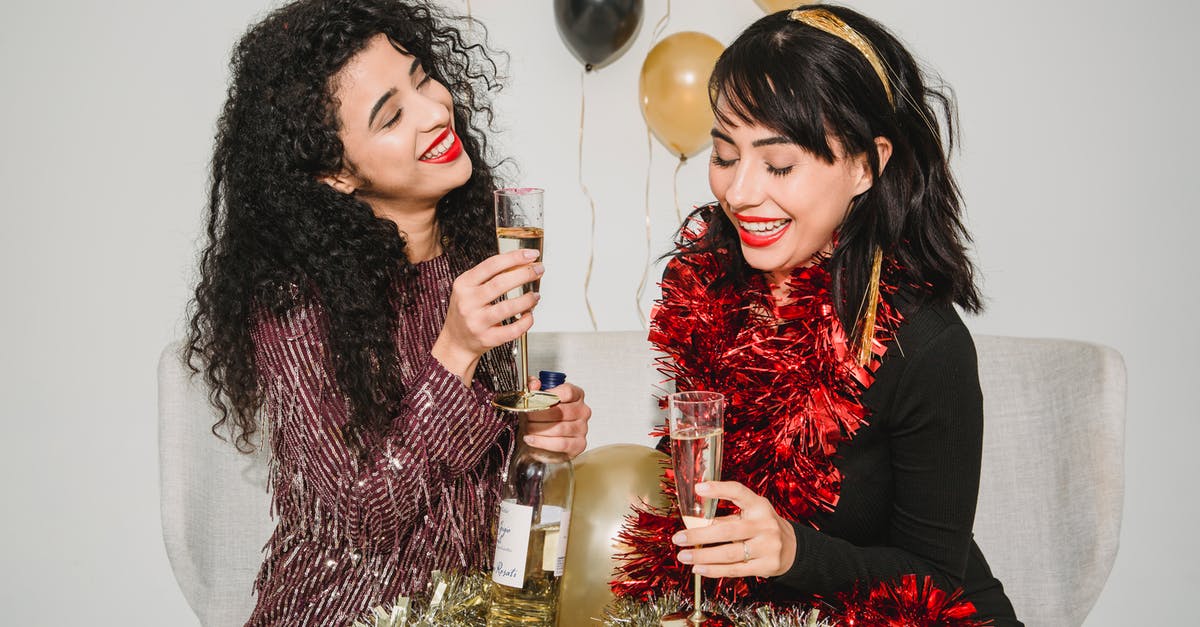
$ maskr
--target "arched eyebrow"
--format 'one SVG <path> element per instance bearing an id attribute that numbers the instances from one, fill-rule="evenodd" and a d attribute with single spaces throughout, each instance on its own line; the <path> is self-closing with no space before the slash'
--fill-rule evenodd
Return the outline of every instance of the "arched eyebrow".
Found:
<path id="1" fill-rule="evenodd" d="M 789 138 L 782 136 L 773 136 L 771 137 L 759 139 L 752 142 L 752 146 L 757 147 L 780 144 L 793 144 L 795 142 Z"/>
<path id="2" fill-rule="evenodd" d="M 752 147 L 760 147 L 769 145 L 784 144 L 794 144 L 795 142 L 789 138 L 780 135 L 759 139 L 752 142 Z M 710 132 L 711 136 L 716 139 L 720 139 L 730 144 L 735 144 L 734 140 L 729 136 L 720 130 L 713 128 Z"/>
<path id="3" fill-rule="evenodd" d="M 368 120 L 368 126 L 372 126 L 376 116 L 387 101 L 396 93 L 396 89 L 392 88 L 377 100 L 370 112 Z M 420 59 L 414 58 L 409 70 L 409 75 L 412 76 L 416 74 L 417 70 L 420 66 Z"/>

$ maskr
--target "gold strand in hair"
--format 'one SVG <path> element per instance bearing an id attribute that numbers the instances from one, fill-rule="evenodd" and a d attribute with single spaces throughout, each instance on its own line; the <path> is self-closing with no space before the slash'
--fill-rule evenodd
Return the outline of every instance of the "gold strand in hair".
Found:
<path id="1" fill-rule="evenodd" d="M 871 275 L 864 303 L 865 312 L 860 322 L 862 329 L 859 339 L 858 356 L 857 360 L 860 365 L 866 367 L 871 361 L 879 294 L 879 289 L 881 277 L 882 257 L 882 249 L 877 246 L 874 252 Z"/>

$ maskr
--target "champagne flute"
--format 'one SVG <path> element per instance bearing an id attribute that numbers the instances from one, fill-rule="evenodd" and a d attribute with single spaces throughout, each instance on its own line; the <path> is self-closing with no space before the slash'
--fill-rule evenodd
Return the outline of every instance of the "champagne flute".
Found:
<path id="1" fill-rule="evenodd" d="M 543 190 L 539 188 L 503 188 L 494 191 L 495 219 L 499 252 L 504 253 L 519 249 L 535 249 L 542 253 L 543 245 Z M 495 406 L 512 411 L 527 412 L 542 410 L 559 404 L 558 397 L 546 391 L 529 391 L 527 336 L 523 334 L 518 340 L 519 361 L 522 390 L 499 392 L 492 401 Z M 509 291 L 505 298 L 512 299 L 529 292 L 538 292 L 540 285 L 540 278 Z"/>
<path id="2" fill-rule="evenodd" d="M 694 490 L 698 483 L 720 480 L 723 448 L 723 416 L 726 398 L 718 392 L 691 391 L 668 394 L 668 411 L 672 457 L 679 508 L 685 526 L 689 529 L 711 525 L 715 515 L 718 499 L 701 497 Z M 688 624 L 715 627 L 733 624 L 725 616 L 707 615 L 702 611 L 702 596 L 701 575 L 695 574 L 694 609 L 687 617 Z"/>

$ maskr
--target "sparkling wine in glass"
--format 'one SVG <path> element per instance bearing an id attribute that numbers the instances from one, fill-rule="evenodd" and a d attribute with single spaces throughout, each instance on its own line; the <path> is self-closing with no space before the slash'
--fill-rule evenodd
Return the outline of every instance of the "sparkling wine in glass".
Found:
<path id="1" fill-rule="evenodd" d="M 507 188 L 494 191 L 496 229 L 499 252 L 504 253 L 519 249 L 535 249 L 541 252 L 543 247 L 543 190 L 539 188 Z M 519 363 L 522 389 L 497 393 L 492 403 L 498 407 L 519 412 L 537 411 L 558 405 L 559 399 L 553 394 L 542 391 L 529 391 L 528 386 L 529 373 L 528 362 L 527 335 L 523 334 L 518 340 Z M 539 291 L 541 280 L 533 280 L 509 291 L 505 298 L 512 299 L 526 293 Z"/>
<path id="2" fill-rule="evenodd" d="M 694 490 L 698 483 L 720 480 L 722 466 L 724 395 L 715 392 L 694 391 L 676 393 L 668 395 L 668 414 L 671 442 L 672 458 L 679 509 L 685 526 L 689 529 L 711 525 L 716 512 L 717 499 L 701 497 Z M 685 618 L 689 624 L 710 627 L 732 625 L 726 617 L 703 613 L 701 576 L 696 573 L 694 588 L 694 610 Z"/>

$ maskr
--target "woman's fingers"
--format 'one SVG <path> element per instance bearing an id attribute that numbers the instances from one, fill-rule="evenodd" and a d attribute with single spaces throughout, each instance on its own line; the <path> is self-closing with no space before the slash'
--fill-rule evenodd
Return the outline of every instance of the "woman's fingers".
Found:
<path id="1" fill-rule="evenodd" d="M 560 452 L 566 454 L 569 458 L 573 458 L 579 455 L 586 447 L 586 437 L 581 435 L 568 437 L 562 436 L 543 436 L 527 435 L 524 439 L 525 443 L 533 447 L 549 451 Z"/>
<path id="2" fill-rule="evenodd" d="M 518 250 L 492 256 L 458 276 L 453 283 L 453 292 L 465 309 L 474 310 L 484 308 L 498 300 L 510 291 L 517 289 L 522 285 L 538 279 L 544 272 L 544 265 L 534 262 L 539 253 L 535 250 L 522 250 Z"/>
<path id="3" fill-rule="evenodd" d="M 531 313 L 527 313 L 511 323 L 504 325 L 495 323 L 480 333 L 486 350 L 515 340 L 529 330 L 533 326 L 534 318 Z"/>
<path id="4" fill-rule="evenodd" d="M 765 503 L 769 508 L 769 503 L 740 482 L 732 481 L 709 481 L 696 485 L 696 494 L 706 497 L 719 499 L 733 502 L 739 509 L 743 510 L 743 519 L 747 508 L 760 506 Z"/>
<path id="5" fill-rule="evenodd" d="M 560 404 L 548 410 L 528 413 L 529 422 L 555 422 L 587 419 L 582 416 L 582 411 L 577 410 L 582 404 L 584 397 L 584 391 L 576 385 L 569 383 L 564 383 L 556 387 L 546 390 L 559 398 Z M 538 384 L 536 389 L 540 389 L 540 381 L 530 376 L 530 383 L 531 389 L 535 389 L 534 384 Z M 587 412 L 590 416 L 590 408 Z"/>
<path id="6" fill-rule="evenodd" d="M 492 326 L 513 318 L 520 314 L 529 313 L 540 300 L 540 294 L 531 292 L 511 300 L 503 300 L 485 309 L 486 315 L 486 326 Z"/>
<path id="7" fill-rule="evenodd" d="M 719 521 L 714 520 L 714 523 L 708 526 L 689 529 L 678 532 L 673 538 L 673 542 L 680 546 L 715 545 L 737 541 L 748 537 L 751 533 L 751 527 L 746 521 L 732 517 L 724 517 Z"/>
<path id="8" fill-rule="evenodd" d="M 734 503 L 742 510 L 736 515 L 719 517 L 709 526 L 681 531 L 672 538 L 674 543 L 685 548 L 677 555 L 680 562 L 694 564 L 696 573 L 710 577 L 775 576 L 787 571 L 794 561 L 796 546 L 794 532 L 790 523 L 778 516 L 770 502 L 738 482 L 707 482 L 697 486 L 697 494 L 711 498 L 718 498 Z"/>
<path id="9" fill-rule="evenodd" d="M 528 283 L 539 280 L 544 273 L 544 265 L 540 263 L 526 263 L 508 269 L 497 274 L 481 285 L 479 295 L 483 302 L 492 302 Z"/>
<path id="10" fill-rule="evenodd" d="M 583 401 L 584 393 L 582 389 L 570 383 L 565 383 L 549 390 L 560 398 L 560 404 L 547 410 L 529 413 L 524 417 L 526 434 L 525 441 L 531 446 L 548 450 L 563 452 L 572 458 L 586 449 L 586 437 L 592 410 Z"/>
<path id="11" fill-rule="evenodd" d="M 500 273 L 521 265 L 531 264 L 540 254 L 538 250 L 530 249 L 519 249 L 511 252 L 494 255 L 484 260 L 472 268 L 462 273 L 455 281 L 456 288 L 461 281 L 464 287 L 472 287 L 484 284 Z"/>

